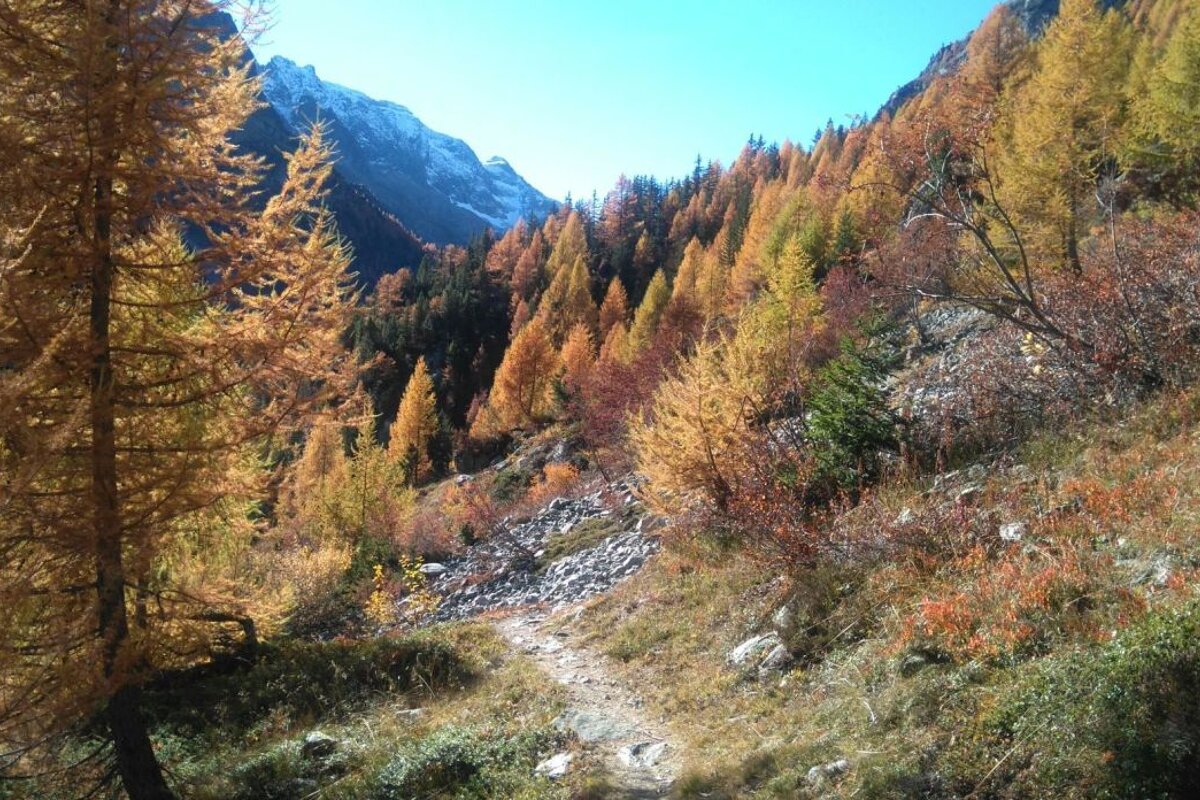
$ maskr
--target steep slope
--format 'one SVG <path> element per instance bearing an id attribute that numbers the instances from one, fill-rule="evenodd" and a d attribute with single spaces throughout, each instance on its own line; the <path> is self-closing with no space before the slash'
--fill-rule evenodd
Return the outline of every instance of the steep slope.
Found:
<path id="1" fill-rule="evenodd" d="M 420 239 L 363 188 L 346 179 L 336 166 L 329 185 L 328 207 L 336 219 L 339 232 L 353 248 L 354 268 L 361 284 L 370 287 L 384 274 L 403 268 L 415 268 L 423 255 L 423 245 Z M 296 136 L 273 107 L 265 106 L 254 113 L 234 138 L 238 145 L 265 158 L 270 168 L 264 187 L 263 198 L 271 196 L 281 185 L 286 170 L 284 154 L 295 148 Z"/>
<path id="2" fill-rule="evenodd" d="M 416 268 L 424 252 L 423 242 L 363 188 L 350 181 L 335 167 L 328 186 L 327 206 L 336 219 L 339 232 L 351 246 L 353 253 L 353 266 L 360 284 L 369 288 L 384 274 L 403 268 Z M 274 108 L 265 103 L 233 137 L 234 144 L 264 159 L 268 170 L 256 202 L 262 205 L 281 188 L 286 171 L 285 154 L 295 149 L 299 137 Z M 226 37 L 237 36 L 237 24 L 229 13 L 221 12 L 210 15 L 206 21 Z M 255 75 L 261 75 L 261 69 L 247 48 L 243 57 Z"/>
<path id="3" fill-rule="evenodd" d="M 495 158 L 483 164 L 465 142 L 429 129 L 405 107 L 371 98 L 357 91 L 322 81 L 311 66 L 305 68 L 277 55 L 264 69 L 264 95 L 293 134 L 319 118 L 327 123 L 338 150 L 338 170 L 346 179 L 366 189 L 390 212 L 428 242 L 463 243 L 486 227 L 504 231 L 523 216 L 548 212 L 555 204 L 523 180 L 504 159 Z"/>
<path id="4" fill-rule="evenodd" d="M 877 117 L 886 113 L 892 116 L 909 101 L 924 92 L 936 78 L 954 74 L 965 61 L 970 34 L 962 39 L 944 46 L 937 51 L 920 75 L 897 89 L 878 112 Z M 1058 12 L 1060 0 L 1007 0 L 1005 4 L 1016 16 L 1030 35 L 1036 37 Z M 1101 0 L 1101 6 L 1108 8 L 1125 5 L 1126 0 Z"/>

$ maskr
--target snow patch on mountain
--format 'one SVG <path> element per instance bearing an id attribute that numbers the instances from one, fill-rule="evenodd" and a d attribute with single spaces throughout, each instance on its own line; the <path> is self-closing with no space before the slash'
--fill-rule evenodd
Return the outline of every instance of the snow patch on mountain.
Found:
<path id="1" fill-rule="evenodd" d="M 362 92 L 321 80 L 312 66 L 302 66 L 276 55 L 264 69 L 263 92 L 266 99 L 297 134 L 319 119 L 328 125 L 336 147 L 341 171 L 371 191 L 389 210 L 428 240 L 441 243 L 465 240 L 486 226 L 503 231 L 525 216 L 546 214 L 554 202 L 527 183 L 504 158 L 493 157 L 484 164 L 464 141 L 429 129 L 406 106 L 370 97 Z"/>

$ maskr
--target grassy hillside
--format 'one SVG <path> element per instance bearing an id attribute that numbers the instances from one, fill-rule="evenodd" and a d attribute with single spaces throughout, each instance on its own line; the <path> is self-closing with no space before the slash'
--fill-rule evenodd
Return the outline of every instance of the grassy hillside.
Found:
<path id="1" fill-rule="evenodd" d="M 689 774 L 676 785 L 678 797 L 1184 797 L 1197 790 L 1200 729 L 1196 527 L 1200 498 L 1200 394 L 1190 392 L 1154 400 L 1123 420 L 1098 422 L 1032 440 L 1012 457 L 943 477 L 887 484 L 833 523 L 848 532 L 876 532 L 881 555 L 785 575 L 702 533 L 680 531 L 667 554 L 631 582 L 587 610 L 586 638 L 614 658 L 688 744 Z M 731 668 L 724 657 L 740 640 L 775 629 L 798 661 L 784 673 Z M 809 770 L 845 761 L 825 777 Z"/>

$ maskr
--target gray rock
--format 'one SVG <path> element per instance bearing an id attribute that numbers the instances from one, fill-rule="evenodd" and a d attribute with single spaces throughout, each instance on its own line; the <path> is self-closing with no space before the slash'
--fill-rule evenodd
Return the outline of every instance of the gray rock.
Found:
<path id="1" fill-rule="evenodd" d="M 782 643 L 777 632 L 771 631 L 750 638 L 744 641 L 732 650 L 727 657 L 727 663 L 736 666 L 741 666 L 752 660 L 756 660 L 764 654 L 769 653 Z"/>
<path id="2" fill-rule="evenodd" d="M 785 604 L 774 612 L 771 618 L 773 626 L 778 629 L 786 630 L 790 628 L 794 620 L 794 612 L 789 603 Z"/>
<path id="3" fill-rule="evenodd" d="M 563 731 L 571 731 L 581 742 L 590 743 L 619 740 L 630 736 L 633 732 L 626 724 L 605 716 L 580 710 L 569 710 L 554 721 L 555 727 Z"/>
<path id="4" fill-rule="evenodd" d="M 772 673 L 780 673 L 787 669 L 795 661 L 787 647 L 782 644 L 778 644 L 773 648 L 759 664 L 759 668 L 760 676 L 768 677 Z"/>
<path id="5" fill-rule="evenodd" d="M 335 753 L 338 747 L 338 741 L 320 731 L 315 730 L 306 734 L 301 745 L 301 754 L 304 758 L 317 760 L 327 758 Z"/>
<path id="6" fill-rule="evenodd" d="M 1012 522 L 1001 525 L 999 531 L 1000 538 L 1004 541 L 1009 542 L 1018 542 L 1022 540 L 1027 533 L 1027 525 L 1023 522 Z"/>
<path id="7" fill-rule="evenodd" d="M 424 574 L 430 576 L 436 576 L 441 575 L 448 571 L 448 569 L 444 564 L 431 562 L 420 565 L 420 571 Z"/>
<path id="8" fill-rule="evenodd" d="M 806 778 L 809 784 L 814 786 L 818 786 L 822 784 L 827 780 L 833 779 L 839 777 L 849 770 L 850 764 L 848 760 L 844 759 L 840 759 L 821 765 L 812 767 L 806 774 Z"/>
<path id="9" fill-rule="evenodd" d="M 640 769 L 645 769 L 655 766 L 662 758 L 667 748 L 666 742 L 654 742 L 644 741 L 622 747 L 618 752 L 618 759 L 627 766 Z"/>
<path id="10" fill-rule="evenodd" d="M 473 481 L 473 476 L 468 474 L 458 474 L 454 479 L 455 484 L 458 486 L 462 486 Z"/>
<path id="11" fill-rule="evenodd" d="M 899 526 L 909 525 L 916 521 L 916 515 L 909 507 L 904 507 L 897 516 L 893 522 L 894 525 Z"/>
<path id="12" fill-rule="evenodd" d="M 566 776 L 574 759 L 574 755 L 567 752 L 561 752 L 539 763 L 534 770 L 534 774 L 546 777 L 552 780 L 557 780 Z"/>

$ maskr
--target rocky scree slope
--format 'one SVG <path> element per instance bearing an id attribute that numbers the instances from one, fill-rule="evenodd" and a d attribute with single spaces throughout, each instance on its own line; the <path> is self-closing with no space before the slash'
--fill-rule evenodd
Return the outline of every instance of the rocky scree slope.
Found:
<path id="1" fill-rule="evenodd" d="M 443 599 L 435 617 L 438 621 L 463 620 L 486 612 L 542 605 L 558 610 L 604 592 L 637 571 L 659 548 L 658 539 L 648 534 L 660 521 L 644 511 L 634 496 L 632 479 L 626 477 L 579 498 L 557 497 L 526 521 L 507 519 L 500 530 L 462 554 L 441 564 L 427 564 L 424 569 L 432 576 L 432 587 Z M 559 550 L 561 557 L 556 558 L 554 545 L 576 533 L 586 524 L 593 535 L 578 549 Z"/>

